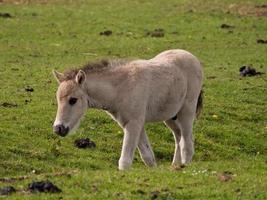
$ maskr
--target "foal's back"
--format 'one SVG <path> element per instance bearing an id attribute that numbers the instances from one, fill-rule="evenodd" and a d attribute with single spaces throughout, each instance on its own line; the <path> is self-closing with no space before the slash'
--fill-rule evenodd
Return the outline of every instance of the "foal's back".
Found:
<path id="1" fill-rule="evenodd" d="M 174 49 L 176 50 L 171 50 L 165 51 L 161 53 L 149 61 L 155 62 L 160 66 L 167 66 L 173 74 L 174 79 L 181 79 L 185 82 L 187 89 L 187 97 L 192 99 L 197 98 L 202 87 L 202 83 L 203 75 L 202 67 L 200 62 L 195 56 L 188 52 L 184 50 Z M 182 82 L 178 80 L 179 84 Z M 182 85 L 178 85 L 179 88 Z"/>
<path id="2" fill-rule="evenodd" d="M 163 121 L 169 119 L 177 114 L 177 113 L 183 105 L 185 101 L 192 101 L 196 102 L 201 89 L 202 79 L 202 71 L 200 63 L 197 58 L 188 52 L 183 50 L 168 50 L 149 60 L 142 60 L 134 61 L 130 64 L 140 72 L 136 74 L 136 85 L 139 91 L 135 93 L 135 99 L 139 99 L 140 104 L 144 104 L 146 115 L 146 122 L 157 121 Z M 136 94 L 140 94 L 139 98 L 137 98 Z"/>

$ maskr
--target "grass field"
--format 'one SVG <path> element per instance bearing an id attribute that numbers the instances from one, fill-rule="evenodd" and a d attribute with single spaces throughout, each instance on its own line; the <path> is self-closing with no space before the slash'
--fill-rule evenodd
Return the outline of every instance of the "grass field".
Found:
<path id="1" fill-rule="evenodd" d="M 11 17 L 0 16 L 0 178 L 27 176 L 22 180 L 6 182 L 0 179 L 0 187 L 11 185 L 21 191 L 7 197 L 12 199 L 189 199 L 267 199 L 267 44 L 257 43 L 258 39 L 267 40 L 267 6 L 263 6 L 264 0 L 245 1 L 231 0 L 212 1 L 208 0 L 195 1 L 177 0 L 126 0 L 28 1 L 5 1 L 0 4 L 0 13 L 9 13 Z M 104 58 L 150 58 L 162 51 L 176 48 L 186 49 L 196 55 L 203 63 L 205 75 L 204 89 L 205 93 L 205 100 L 203 115 L 194 125 L 196 152 L 192 163 L 182 170 L 174 171 L 169 168 L 174 150 L 174 142 L 172 134 L 162 123 L 148 124 L 146 128 L 157 159 L 158 167 L 152 170 L 144 166 L 137 151 L 132 169 L 125 172 L 118 171 L 117 167 L 123 135 L 121 129 L 103 111 L 89 110 L 76 134 L 62 139 L 52 133 L 52 125 L 57 109 L 55 94 L 57 84 L 52 75 L 52 69 L 63 70 L 72 67 L 79 66 L 93 60 Z M 29 182 L 48 179 L 64 191 L 58 194 L 30 194 L 24 191 Z M 96 142 L 97 148 L 82 150 L 74 147 L 73 141 L 81 137 L 88 137 Z M 251 65 L 265 74 L 260 76 L 240 78 L 238 69 L 243 65 Z M 226 171 L 232 172 L 232 179 L 226 182 L 218 180 L 217 174 Z M 159 28 L 164 29 L 164 37 L 151 37 L 147 33 Z M 113 35 L 107 36 L 98 34 L 106 30 L 111 30 Z M 221 29 L 222 24 L 233 26 Z"/>

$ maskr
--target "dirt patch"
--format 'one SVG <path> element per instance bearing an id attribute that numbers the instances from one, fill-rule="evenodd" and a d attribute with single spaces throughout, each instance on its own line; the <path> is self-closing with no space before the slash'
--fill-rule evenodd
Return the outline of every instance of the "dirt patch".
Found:
<path id="1" fill-rule="evenodd" d="M 96 146 L 96 144 L 88 138 L 80 138 L 82 139 L 77 139 L 74 141 L 74 145 L 78 148 L 83 148 L 81 149 L 88 148 L 95 148 Z"/>
<path id="2" fill-rule="evenodd" d="M 99 190 L 97 185 L 95 184 L 93 184 L 91 188 L 91 191 L 94 192 L 98 192 L 98 190 Z"/>
<path id="3" fill-rule="evenodd" d="M 11 14 L 9 13 L 0 13 L 0 18 L 12 18 Z"/>
<path id="4" fill-rule="evenodd" d="M 99 35 L 106 36 L 111 36 L 113 32 L 110 30 L 106 30 L 104 31 L 99 33 Z"/>
<path id="5" fill-rule="evenodd" d="M 0 188 L 0 196 L 8 195 L 13 193 L 17 191 L 16 190 L 14 187 L 11 186 L 8 186 Z"/>
<path id="6" fill-rule="evenodd" d="M 164 29 L 160 28 L 157 29 L 153 30 L 155 31 L 148 31 L 146 35 L 148 36 L 155 37 L 164 37 L 165 33 L 164 34 Z"/>
<path id="7" fill-rule="evenodd" d="M 60 0 L 0 0 L 0 4 L 13 4 L 17 5 L 22 4 L 42 4 L 53 3 L 53 1 L 59 2 L 58 1 Z"/>
<path id="8" fill-rule="evenodd" d="M 12 107 L 17 107 L 18 105 L 16 103 L 4 102 L 0 104 L 0 106 L 5 107 L 11 108 Z"/>
<path id="9" fill-rule="evenodd" d="M 133 194 L 145 195 L 147 193 L 141 189 L 137 189 L 137 190 L 130 192 Z"/>
<path id="10" fill-rule="evenodd" d="M 153 200 L 157 199 L 159 197 L 160 193 L 160 191 L 156 190 L 157 191 L 152 191 L 150 194 L 150 199 Z"/>
<path id="11" fill-rule="evenodd" d="M 222 182 L 227 182 L 232 180 L 233 178 L 233 173 L 229 171 L 225 171 L 221 173 L 219 173 L 217 174 L 218 180 Z"/>
<path id="12" fill-rule="evenodd" d="M 58 193 L 63 191 L 55 185 L 49 181 L 41 181 L 39 182 L 33 182 L 29 184 L 27 190 L 31 192 L 39 192 L 54 193 Z"/>
<path id="13" fill-rule="evenodd" d="M 32 102 L 32 99 L 26 99 L 24 100 L 25 104 L 28 104 Z"/>
<path id="14" fill-rule="evenodd" d="M 228 9 L 230 13 L 237 13 L 242 16 L 256 16 L 258 17 L 267 16 L 267 4 L 258 5 L 244 4 L 243 5 L 237 4 L 231 4 Z"/>
<path id="15" fill-rule="evenodd" d="M 267 10 L 267 4 L 263 4 L 261 5 L 257 5 L 254 7 L 259 8 L 266 8 Z"/>

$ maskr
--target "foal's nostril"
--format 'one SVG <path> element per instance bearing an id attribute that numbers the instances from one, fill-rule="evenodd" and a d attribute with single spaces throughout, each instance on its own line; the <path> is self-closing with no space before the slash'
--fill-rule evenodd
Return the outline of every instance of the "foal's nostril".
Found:
<path id="1" fill-rule="evenodd" d="M 57 126 L 53 126 L 53 129 L 55 133 L 60 133 L 62 129 L 62 125 L 55 125 Z"/>
<path id="2" fill-rule="evenodd" d="M 60 124 L 62 125 L 59 125 L 53 126 L 53 131 L 57 134 L 61 136 L 66 136 L 69 130 L 69 128 L 68 127 L 64 127 L 64 125 Z"/>

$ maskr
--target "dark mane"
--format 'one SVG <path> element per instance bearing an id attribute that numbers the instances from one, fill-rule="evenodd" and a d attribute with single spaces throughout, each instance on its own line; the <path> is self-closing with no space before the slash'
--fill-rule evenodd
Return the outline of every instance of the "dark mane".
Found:
<path id="1" fill-rule="evenodd" d="M 110 67 L 111 63 L 109 60 L 99 60 L 101 61 L 87 63 L 87 64 L 82 67 L 81 69 L 87 73 L 88 71 L 88 73 L 91 72 L 91 73 L 94 72 L 98 72 L 102 71 L 108 67 Z"/>
<path id="2" fill-rule="evenodd" d="M 86 74 L 93 73 L 101 73 L 111 68 L 118 66 L 120 66 L 127 63 L 129 61 L 123 60 L 99 60 L 101 61 L 91 62 L 90 62 L 86 64 L 79 68 L 74 69 L 70 69 L 64 72 L 65 80 L 65 81 L 74 79 L 77 74 L 79 70 L 83 70 Z"/>

